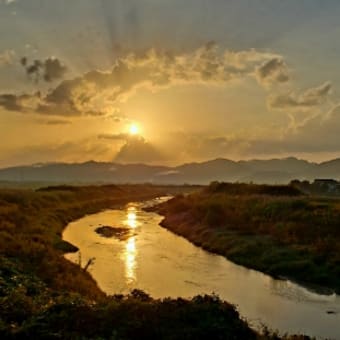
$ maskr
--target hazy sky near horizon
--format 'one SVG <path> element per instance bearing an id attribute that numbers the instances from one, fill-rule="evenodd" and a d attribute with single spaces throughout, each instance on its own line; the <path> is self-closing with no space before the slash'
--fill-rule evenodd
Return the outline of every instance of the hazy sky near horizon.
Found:
<path id="1" fill-rule="evenodd" d="M 2 142 L 0 146 L 0 166 L 56 161 L 77 162 L 89 160 L 175 164 L 221 157 L 233 159 L 266 158 L 294 156 L 316 161 L 340 156 L 340 42 L 340 1 L 336 0 L 67 0 L 0 0 L 0 130 Z M 138 135 L 129 133 L 133 124 L 139 128 Z"/>

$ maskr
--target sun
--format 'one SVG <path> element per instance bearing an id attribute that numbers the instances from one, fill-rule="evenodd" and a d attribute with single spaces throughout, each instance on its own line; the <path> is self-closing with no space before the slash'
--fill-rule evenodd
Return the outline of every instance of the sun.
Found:
<path id="1" fill-rule="evenodd" d="M 134 124 L 131 124 L 129 128 L 129 134 L 134 136 L 139 134 L 139 130 L 140 132 L 138 125 Z"/>

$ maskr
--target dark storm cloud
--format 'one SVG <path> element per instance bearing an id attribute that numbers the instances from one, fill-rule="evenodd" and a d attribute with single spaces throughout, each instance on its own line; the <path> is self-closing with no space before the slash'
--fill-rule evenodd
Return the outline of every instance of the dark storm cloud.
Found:
<path id="1" fill-rule="evenodd" d="M 270 96 L 268 100 L 268 104 L 270 108 L 277 109 L 282 109 L 295 110 L 312 108 L 319 105 L 324 103 L 331 92 L 332 88 L 332 84 L 329 82 L 327 82 L 315 88 L 310 88 L 299 94 L 291 92 L 286 94 L 274 95 Z"/>
<path id="2" fill-rule="evenodd" d="M 63 78 L 67 70 L 66 66 L 62 64 L 60 60 L 55 58 L 49 58 L 45 60 L 44 65 L 44 80 L 48 82 L 56 80 Z"/>
<path id="3" fill-rule="evenodd" d="M 24 67 L 27 74 L 30 78 L 37 82 L 42 79 L 47 82 L 50 82 L 61 79 L 63 78 L 67 71 L 66 67 L 59 59 L 52 57 L 42 60 L 37 59 L 30 63 L 27 57 L 22 57 L 20 61 L 22 66 Z"/>

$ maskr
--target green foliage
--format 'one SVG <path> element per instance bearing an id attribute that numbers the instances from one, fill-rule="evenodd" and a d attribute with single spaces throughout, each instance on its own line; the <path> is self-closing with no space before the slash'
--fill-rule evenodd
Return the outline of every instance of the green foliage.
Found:
<path id="1" fill-rule="evenodd" d="M 203 218 L 203 223 L 208 225 L 211 226 L 220 226 L 224 221 L 224 211 L 222 206 L 217 203 L 213 202 L 212 202 L 205 207 L 205 214 Z"/>
<path id="2" fill-rule="evenodd" d="M 282 196 L 300 196 L 304 194 L 301 191 L 292 185 L 287 186 L 285 185 L 259 185 L 253 184 L 235 183 L 213 182 L 204 190 L 210 194 L 223 193 L 231 195 L 259 195 Z"/>
<path id="3" fill-rule="evenodd" d="M 66 252 L 75 251 L 75 247 L 61 240 L 61 233 L 67 223 L 84 215 L 126 203 L 132 200 L 148 199 L 179 188 L 160 188 L 149 186 L 118 186 L 111 185 L 99 187 L 51 187 L 34 191 L 30 190 L 0 190 L 0 339 L 26 338 L 31 339 L 186 339 L 280 339 L 278 336 L 267 331 L 263 335 L 259 335 L 249 328 L 245 321 L 241 320 L 233 305 L 221 301 L 215 296 L 199 296 L 190 300 L 178 299 L 155 300 L 142 291 L 136 290 L 127 296 L 120 295 L 109 297 L 101 292 L 89 274 L 78 266 L 65 260 L 62 255 Z M 227 201 L 232 204 L 233 200 L 224 200 L 222 206 L 219 199 L 209 202 L 207 212 L 197 201 L 199 196 L 193 195 L 195 216 L 191 216 L 186 213 L 192 206 L 190 199 L 184 196 L 172 201 L 174 211 L 176 216 L 186 217 L 186 222 L 192 221 L 199 216 L 203 216 L 206 224 L 212 227 L 207 229 L 203 225 L 195 231 L 205 238 L 207 243 L 215 238 L 221 221 L 221 214 L 233 218 L 232 214 L 224 209 Z M 220 240 L 227 240 L 228 236 L 222 234 Z M 319 248 L 326 246 L 319 241 Z"/>
<path id="4" fill-rule="evenodd" d="M 340 257 L 340 200 L 315 197 L 302 195 L 298 190 L 290 186 L 273 186 L 221 183 L 213 182 L 210 186 L 198 192 L 176 198 L 158 207 L 158 212 L 166 216 L 161 225 L 187 238 L 196 244 L 209 250 L 226 256 L 235 262 L 275 275 L 290 277 L 301 282 L 327 286 L 340 292 L 340 277 L 339 273 Z"/>
<path id="5" fill-rule="evenodd" d="M 80 298 L 70 297 L 65 298 L 28 321 L 16 332 L 16 336 L 28 336 L 38 338 L 47 337 L 52 335 L 64 338 L 107 339 L 115 338 L 120 339 L 205 339 L 209 337 L 216 339 L 256 339 L 257 335 L 240 318 L 234 307 L 213 296 L 198 296 L 190 300 L 176 299 L 153 300 L 141 291 L 133 291 L 129 296 L 113 296 L 102 303 L 90 305 Z"/>

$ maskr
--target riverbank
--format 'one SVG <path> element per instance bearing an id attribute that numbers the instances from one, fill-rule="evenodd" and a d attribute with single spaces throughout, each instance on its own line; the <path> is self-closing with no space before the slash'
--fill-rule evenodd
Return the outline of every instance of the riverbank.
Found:
<path id="1" fill-rule="evenodd" d="M 209 187 L 186 196 L 179 196 L 153 209 L 165 217 L 161 225 L 175 233 L 184 237 L 204 249 L 224 256 L 235 263 L 258 270 L 276 277 L 286 277 L 320 292 L 329 292 L 333 290 L 340 294 L 340 200 L 305 196 L 292 187 L 276 186 L 263 186 L 236 184 L 214 183 Z"/>
<path id="2" fill-rule="evenodd" d="M 108 297 L 99 288 L 87 271 L 68 261 L 62 256 L 65 252 L 77 250 L 71 245 L 61 240 L 61 234 L 67 223 L 88 214 L 92 214 L 104 209 L 116 208 L 129 202 L 149 199 L 184 189 L 167 187 L 139 186 L 117 186 L 112 185 L 97 187 L 73 187 L 69 186 L 53 187 L 36 190 L 0 190 L 0 339 L 34 338 L 39 339 L 97 339 L 101 338 L 122 339 L 205 339 L 209 337 L 216 339 L 234 338 L 239 339 L 269 339 L 275 337 L 267 334 L 259 335 L 242 320 L 233 306 L 213 296 L 196 297 L 190 300 L 174 299 L 154 300 L 141 291 L 134 291 L 128 296 L 119 295 Z"/>

